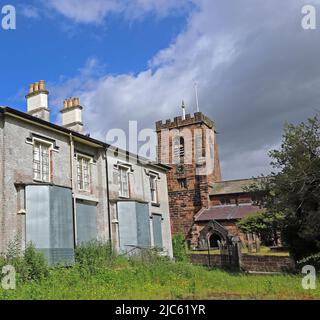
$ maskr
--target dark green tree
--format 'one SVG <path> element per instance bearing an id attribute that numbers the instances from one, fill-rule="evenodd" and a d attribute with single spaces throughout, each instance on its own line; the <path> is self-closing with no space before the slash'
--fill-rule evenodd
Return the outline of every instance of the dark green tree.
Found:
<path id="1" fill-rule="evenodd" d="M 283 214 L 279 213 L 271 213 L 267 211 L 262 211 L 252 215 L 248 216 L 241 220 L 237 225 L 241 229 L 243 233 L 254 233 L 258 235 L 264 245 L 278 245 L 279 236 L 284 219 Z"/>
<path id="2" fill-rule="evenodd" d="M 289 246 L 292 256 L 297 260 L 301 259 L 313 254 L 320 252 L 320 122 L 318 118 L 314 117 L 306 122 L 298 125 L 287 124 L 284 131 L 282 144 L 279 150 L 274 150 L 269 153 L 272 159 L 271 164 L 274 170 L 268 177 L 262 177 L 260 181 L 260 185 L 252 187 L 252 191 L 258 190 L 261 196 L 260 200 L 269 214 L 280 213 L 283 218 L 281 225 L 282 240 Z"/>

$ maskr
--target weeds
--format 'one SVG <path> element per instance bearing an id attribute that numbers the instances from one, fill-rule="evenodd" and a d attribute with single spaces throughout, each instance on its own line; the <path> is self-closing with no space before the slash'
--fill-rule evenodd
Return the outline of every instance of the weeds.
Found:
<path id="1" fill-rule="evenodd" d="M 185 262 L 189 260 L 186 247 L 185 238 L 183 235 L 184 234 L 178 234 L 174 236 L 173 237 L 172 243 L 173 247 L 173 255 L 176 261 L 183 261 Z"/>
<path id="2" fill-rule="evenodd" d="M 301 283 L 301 277 L 289 275 L 259 276 L 230 273 L 219 270 L 209 270 L 204 267 L 192 265 L 187 262 L 174 262 L 167 258 L 159 256 L 156 251 L 144 251 L 140 254 L 132 257 L 116 256 L 112 251 L 109 244 L 95 242 L 79 247 L 76 251 L 76 266 L 68 268 L 60 266 L 48 269 L 32 246 L 28 246 L 23 257 L 16 257 L 11 254 L 0 258 L 6 263 L 5 259 L 21 261 L 21 265 L 17 268 L 20 280 L 17 284 L 17 290 L 0 290 L 0 299 L 42 299 L 51 300 L 56 299 L 60 300 L 73 299 L 112 299 L 116 300 L 123 299 L 219 299 L 320 299 L 320 284 L 318 280 L 317 290 L 309 291 L 303 290 Z"/>
<path id="3" fill-rule="evenodd" d="M 17 278 L 19 282 L 25 283 L 29 281 L 39 281 L 44 278 L 48 276 L 49 272 L 49 268 L 45 258 L 42 253 L 36 250 L 32 243 L 28 243 L 26 248 L 23 253 L 20 248 L 20 237 L 18 236 L 8 243 L 8 247 L 6 252 L 1 255 L 0 260 L 0 267 L 7 265 L 12 265 L 15 269 L 17 274 Z"/>

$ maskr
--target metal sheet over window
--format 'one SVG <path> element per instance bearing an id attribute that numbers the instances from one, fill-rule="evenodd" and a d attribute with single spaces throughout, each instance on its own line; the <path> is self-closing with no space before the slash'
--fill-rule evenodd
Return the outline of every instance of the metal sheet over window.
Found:
<path id="1" fill-rule="evenodd" d="M 124 252 L 132 250 L 134 246 L 137 246 L 138 242 L 137 231 L 136 208 L 136 202 L 118 202 L 118 213 L 119 229 L 119 233 L 120 251 Z"/>
<path id="2" fill-rule="evenodd" d="M 97 239 L 97 209 L 96 205 L 86 202 L 77 201 L 77 211 L 76 209 L 77 215 L 77 243 L 81 245 L 81 244 L 89 242 Z"/>
<path id="3" fill-rule="evenodd" d="M 154 246 L 158 248 L 163 248 L 162 229 L 162 216 L 157 214 L 153 214 L 152 218 L 153 226 L 153 232 Z"/>
<path id="4" fill-rule="evenodd" d="M 136 203 L 137 224 L 138 245 L 142 247 L 151 247 L 150 224 L 149 208 L 148 204 Z"/>
<path id="5" fill-rule="evenodd" d="M 119 231 L 120 250 L 123 252 L 127 252 L 139 247 L 147 248 L 151 246 L 150 231 L 150 224 L 149 209 L 148 204 L 144 204 L 130 201 L 131 202 L 118 202 L 118 209 Z"/>
<path id="6" fill-rule="evenodd" d="M 48 260 L 49 265 L 54 265 L 58 263 L 62 263 L 66 265 L 70 265 L 74 263 L 74 248 L 72 202 L 72 195 L 69 189 L 52 186 L 26 186 L 26 238 L 27 242 L 33 242 L 37 249 L 43 252 Z"/>

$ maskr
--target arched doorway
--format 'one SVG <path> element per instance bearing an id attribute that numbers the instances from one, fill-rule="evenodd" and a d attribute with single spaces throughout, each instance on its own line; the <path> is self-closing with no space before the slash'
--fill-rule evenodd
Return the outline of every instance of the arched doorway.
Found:
<path id="1" fill-rule="evenodd" d="M 219 248 L 219 241 L 221 244 L 222 239 L 221 238 L 217 233 L 213 233 L 210 237 L 209 240 L 210 244 L 210 248 Z"/>

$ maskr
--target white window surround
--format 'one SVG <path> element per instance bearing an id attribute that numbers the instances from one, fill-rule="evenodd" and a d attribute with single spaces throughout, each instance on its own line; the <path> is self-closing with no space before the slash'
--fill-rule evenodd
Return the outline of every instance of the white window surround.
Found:
<path id="1" fill-rule="evenodd" d="M 127 168 L 129 172 L 130 173 L 134 172 L 133 167 L 131 164 L 125 162 L 119 161 L 118 160 L 117 164 L 114 164 L 114 168 L 117 169 L 119 169 L 119 167 Z"/>
<path id="2" fill-rule="evenodd" d="M 93 162 L 93 158 L 89 156 L 80 153 L 76 153 L 76 157 L 77 167 L 76 165 L 77 173 L 77 189 L 80 191 L 90 192 L 91 188 L 91 169 Z"/>
<path id="3" fill-rule="evenodd" d="M 51 152 L 53 149 L 53 145 L 52 143 L 42 139 L 34 138 L 33 141 L 33 177 L 34 181 L 39 182 L 47 182 L 47 183 L 51 182 L 51 175 L 52 171 L 51 164 Z"/>
<path id="4" fill-rule="evenodd" d="M 54 152 L 59 153 L 59 147 L 53 145 L 56 143 L 51 141 L 53 141 L 53 139 L 44 136 L 43 138 L 37 137 L 27 138 L 25 142 L 25 143 L 33 146 L 35 142 L 35 141 L 46 144 L 50 145 L 50 150 Z"/>
<path id="5" fill-rule="evenodd" d="M 160 178 L 160 174 L 158 172 L 147 169 L 143 169 L 145 170 L 145 174 L 148 176 L 152 175 L 156 176 L 158 180 L 162 179 Z"/>

